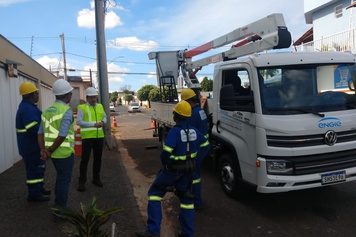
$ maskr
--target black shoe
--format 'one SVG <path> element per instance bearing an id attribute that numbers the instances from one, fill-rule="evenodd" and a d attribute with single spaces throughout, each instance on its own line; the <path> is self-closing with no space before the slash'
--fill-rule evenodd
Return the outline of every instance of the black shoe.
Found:
<path id="1" fill-rule="evenodd" d="M 77 191 L 83 192 L 84 190 L 85 192 L 85 183 L 83 182 L 79 182 L 78 184 Z"/>
<path id="2" fill-rule="evenodd" d="M 97 186 L 99 187 L 103 187 L 103 183 L 101 182 L 102 181 L 97 179 L 95 180 L 96 179 L 92 180 L 92 183 Z"/>
<path id="3" fill-rule="evenodd" d="M 151 233 L 146 230 L 139 230 L 141 231 L 136 231 L 135 233 L 137 237 L 160 237 L 157 235 L 155 235 Z"/>
<path id="4" fill-rule="evenodd" d="M 45 202 L 50 200 L 51 199 L 47 196 L 42 195 L 38 197 L 29 197 L 28 196 L 27 201 L 32 202 Z"/>
<path id="5" fill-rule="evenodd" d="M 43 188 L 41 191 L 42 194 L 45 195 L 50 195 L 51 194 L 51 190 Z"/>

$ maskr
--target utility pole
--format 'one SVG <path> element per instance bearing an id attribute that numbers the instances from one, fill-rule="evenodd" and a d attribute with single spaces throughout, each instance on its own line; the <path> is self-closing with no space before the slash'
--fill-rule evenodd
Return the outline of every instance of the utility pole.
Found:
<path id="1" fill-rule="evenodd" d="M 63 33 L 59 36 L 61 37 L 62 47 L 63 56 L 64 70 L 64 80 L 68 81 L 67 80 L 67 75 L 66 60 L 65 46 L 64 39 L 64 33 Z"/>
<path id="2" fill-rule="evenodd" d="M 107 65 L 105 35 L 105 15 L 104 13 L 105 9 L 104 0 L 95 0 L 95 15 L 96 31 L 97 53 L 97 65 L 98 71 L 97 69 L 99 92 L 99 99 L 102 104 L 107 115 L 110 115 L 109 103 L 110 103 L 109 99 L 108 76 Z M 108 116 L 107 123 L 104 127 L 104 131 L 106 144 L 111 150 L 112 148 L 111 121 L 110 116 Z"/>

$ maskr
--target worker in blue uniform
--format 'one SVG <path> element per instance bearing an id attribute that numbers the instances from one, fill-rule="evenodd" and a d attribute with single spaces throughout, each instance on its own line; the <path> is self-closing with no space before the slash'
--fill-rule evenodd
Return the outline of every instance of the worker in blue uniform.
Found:
<path id="1" fill-rule="evenodd" d="M 197 128 L 207 139 L 209 139 L 208 126 L 207 117 L 205 111 L 200 107 L 199 102 L 195 92 L 191 89 L 184 89 L 181 94 L 181 99 L 188 102 L 192 108 L 192 116 L 187 119 L 187 123 L 192 126 Z M 201 196 L 202 181 L 201 180 L 201 167 L 203 160 L 206 157 L 199 155 L 196 159 L 197 167 L 194 173 L 192 192 L 194 195 L 194 206 L 197 211 L 202 208 L 203 204 Z"/>
<path id="2" fill-rule="evenodd" d="M 195 158 L 201 153 L 202 157 L 207 154 L 209 147 L 209 141 L 195 128 L 187 124 L 186 119 L 191 116 L 191 106 L 185 101 L 181 101 L 174 107 L 173 118 L 177 125 L 170 129 L 165 140 L 165 144 L 160 156 L 163 167 L 159 172 L 156 177 L 148 192 L 148 204 L 147 211 L 148 215 L 147 226 L 145 230 L 136 232 L 137 236 L 141 237 L 160 236 L 160 228 L 162 216 L 161 202 L 167 191 L 174 191 L 180 200 L 179 220 L 181 228 L 178 236 L 185 236 L 189 237 L 194 236 L 194 198 L 191 192 L 192 177 L 196 165 Z"/>
<path id="3" fill-rule="evenodd" d="M 33 202 L 42 202 L 51 200 L 48 196 L 51 191 L 44 189 L 44 186 L 45 161 L 41 160 L 40 149 L 37 138 L 37 134 L 41 120 L 41 111 L 36 104 L 39 99 L 38 89 L 30 82 L 23 82 L 19 88 L 19 92 L 22 97 L 22 101 L 19 105 L 16 116 L 16 130 L 18 150 L 24 161 L 26 168 L 26 182 L 28 189 L 28 195 L 27 200 Z"/>

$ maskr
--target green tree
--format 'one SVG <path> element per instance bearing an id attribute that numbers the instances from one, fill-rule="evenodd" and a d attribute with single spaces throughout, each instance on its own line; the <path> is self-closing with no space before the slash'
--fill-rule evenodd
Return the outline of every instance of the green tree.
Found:
<path id="1" fill-rule="evenodd" d="M 149 101 L 160 101 L 160 95 L 159 88 L 157 87 L 153 89 L 149 92 Z"/>
<path id="2" fill-rule="evenodd" d="M 132 94 L 125 94 L 124 98 L 126 102 L 127 101 L 129 104 L 132 100 L 133 101 L 134 98 Z"/>
<path id="3" fill-rule="evenodd" d="M 204 77 L 201 83 L 202 92 L 203 91 L 212 91 L 213 89 L 213 80 L 209 79 L 206 77 Z"/>
<path id="4" fill-rule="evenodd" d="M 111 93 L 110 94 L 110 101 L 115 102 L 116 102 L 118 97 L 118 93 L 119 92 L 115 91 Z"/>
<path id="5" fill-rule="evenodd" d="M 137 95 L 138 99 L 141 101 L 145 101 L 147 100 L 149 104 L 149 107 L 151 107 L 150 104 L 150 99 L 149 97 L 150 91 L 156 88 L 158 89 L 159 88 L 154 85 L 146 85 L 144 86 L 140 89 L 138 90 Z"/>

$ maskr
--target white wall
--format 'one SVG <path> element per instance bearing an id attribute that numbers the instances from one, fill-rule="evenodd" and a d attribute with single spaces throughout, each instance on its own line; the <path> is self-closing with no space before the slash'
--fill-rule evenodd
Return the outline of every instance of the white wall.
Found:
<path id="1" fill-rule="evenodd" d="M 349 30 L 350 15 L 351 9 L 346 10 L 345 8 L 350 4 L 350 0 L 344 0 L 342 1 L 338 1 L 329 5 L 323 9 L 314 12 L 313 17 L 314 36 L 314 40 L 316 40 L 336 34 L 345 31 Z M 340 4 L 344 5 L 343 7 L 342 17 L 336 18 L 334 12 L 334 7 Z"/>
<path id="2" fill-rule="evenodd" d="M 0 174 L 14 165 L 14 164 L 22 159 L 18 152 L 17 144 L 15 123 L 18 106 L 22 99 L 21 95 L 19 93 L 19 88 L 20 84 L 26 81 L 29 81 L 35 84 L 37 88 L 40 88 L 40 94 L 42 106 L 40 109 L 42 110 L 47 107 L 54 102 L 54 97 L 49 87 L 43 85 L 39 86 L 37 82 L 32 78 L 27 77 L 19 73 L 18 77 L 9 77 L 6 70 L 4 69 L 4 65 L 0 63 L 0 114 L 1 112 L 0 120 Z"/>

